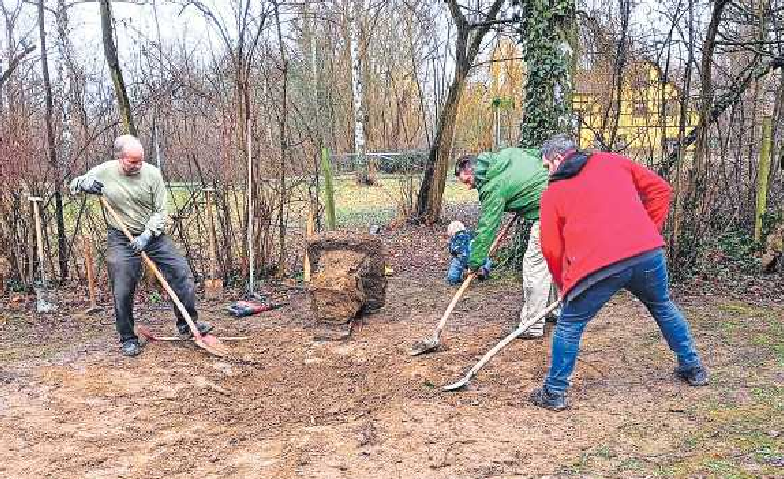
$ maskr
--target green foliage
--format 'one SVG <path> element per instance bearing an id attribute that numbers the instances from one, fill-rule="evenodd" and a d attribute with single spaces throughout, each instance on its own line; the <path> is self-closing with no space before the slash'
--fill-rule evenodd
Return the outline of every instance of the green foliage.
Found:
<path id="1" fill-rule="evenodd" d="M 760 240 L 756 241 L 753 236 L 753 229 L 747 225 L 738 223 L 726 228 L 723 233 L 710 239 L 701 241 L 699 245 L 699 250 L 691 251 L 698 245 L 686 231 L 681 238 L 681 250 L 690 255 L 675 259 L 681 262 L 681 273 L 677 279 L 684 279 L 694 274 L 702 273 L 719 274 L 733 274 L 738 272 L 750 274 L 759 271 L 760 265 L 759 253 L 765 249 L 765 240 L 782 221 L 781 211 L 768 211 L 762 217 L 762 234 Z M 698 252 L 700 256 L 693 260 L 689 259 Z"/>
<path id="2" fill-rule="evenodd" d="M 519 221 L 514 227 L 514 231 L 510 241 L 504 246 L 500 247 L 496 256 L 496 264 L 495 269 L 500 272 L 506 272 L 514 274 L 518 276 L 522 274 L 523 258 L 526 251 L 531 228 L 533 223 L 529 221 Z"/>

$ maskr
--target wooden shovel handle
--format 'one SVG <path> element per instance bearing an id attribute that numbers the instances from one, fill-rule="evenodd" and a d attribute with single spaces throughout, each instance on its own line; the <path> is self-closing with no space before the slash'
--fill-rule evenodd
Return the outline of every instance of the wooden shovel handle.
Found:
<path id="1" fill-rule="evenodd" d="M 440 336 L 441 332 L 445 325 L 448 318 L 451 314 L 456 305 L 470 284 L 478 275 L 474 272 L 470 272 L 464 280 L 461 286 L 454 295 L 450 303 L 441 318 L 437 326 L 434 336 L 437 341 Z M 512 225 L 516 222 L 518 215 L 514 215 L 503 227 L 497 235 L 488 252 L 488 256 L 492 256 L 495 252 L 503 239 L 507 234 Z"/>
<path id="2" fill-rule="evenodd" d="M 143 250 L 141 256 L 147 266 L 153 273 L 173 301 L 185 320 L 189 326 L 196 342 L 201 342 L 202 336 L 189 314 L 187 310 L 155 264 Z M 109 212 L 129 240 L 132 241 L 133 237 L 122 220 L 108 202 L 105 197 L 101 196 L 100 199 L 102 204 Z"/>
<path id="3" fill-rule="evenodd" d="M 488 253 L 488 257 L 490 257 L 495 253 L 501 242 L 506 236 L 508 232 L 512 225 L 516 222 L 520 215 L 515 214 L 503 227 L 499 232 L 491 245 Z"/>

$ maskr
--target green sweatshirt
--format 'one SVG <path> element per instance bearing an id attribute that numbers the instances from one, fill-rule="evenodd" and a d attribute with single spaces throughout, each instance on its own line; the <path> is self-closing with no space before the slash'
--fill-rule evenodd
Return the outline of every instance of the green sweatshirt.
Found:
<path id="1" fill-rule="evenodd" d="M 115 210 L 133 235 L 140 235 L 145 229 L 149 229 L 156 235 L 163 233 L 165 224 L 168 219 L 167 204 L 168 199 L 164 181 L 158 168 L 145 162 L 137 175 L 128 176 L 123 173 L 118 160 L 112 160 L 96 166 L 83 176 L 94 178 L 103 183 L 102 193 L 108 202 Z M 112 216 L 107 214 L 107 219 L 111 227 L 121 229 Z"/>
<path id="2" fill-rule="evenodd" d="M 481 205 L 481 212 L 472 246 L 469 267 L 474 270 L 482 266 L 501 223 L 505 212 L 515 212 L 521 214 L 526 220 L 539 220 L 539 206 L 541 195 L 548 182 L 548 173 L 542 165 L 540 150 L 534 149 L 506 148 L 496 153 L 485 153 L 478 156 L 474 171 L 474 185 L 478 192 Z"/>

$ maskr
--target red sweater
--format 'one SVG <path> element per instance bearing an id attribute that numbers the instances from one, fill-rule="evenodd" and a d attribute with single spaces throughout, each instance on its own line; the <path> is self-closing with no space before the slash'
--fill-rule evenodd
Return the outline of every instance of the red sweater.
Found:
<path id="1" fill-rule="evenodd" d="M 592 154 L 581 170 L 572 177 L 553 181 L 543 193 L 540 213 L 542 250 L 554 280 L 563 297 L 583 278 L 609 265 L 664 245 L 661 231 L 668 212 L 672 189 L 666 181 L 651 171 L 620 155 L 600 152 Z"/>

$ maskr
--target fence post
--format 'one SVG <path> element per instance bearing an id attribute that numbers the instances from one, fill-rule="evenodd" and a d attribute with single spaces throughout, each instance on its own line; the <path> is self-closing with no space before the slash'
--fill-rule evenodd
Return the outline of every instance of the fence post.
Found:
<path id="1" fill-rule="evenodd" d="M 321 151 L 321 167 L 324 178 L 324 198 L 327 223 L 327 230 L 334 230 L 336 227 L 336 222 L 334 196 L 334 191 L 333 178 L 330 159 L 329 150 L 324 146 Z"/>
<path id="2" fill-rule="evenodd" d="M 762 124 L 762 143 L 759 155 L 759 163 L 757 181 L 754 234 L 755 241 L 759 241 L 761 237 L 762 227 L 762 219 L 766 209 L 767 203 L 767 194 L 770 169 L 772 134 L 772 124 L 770 116 L 764 116 Z"/>

